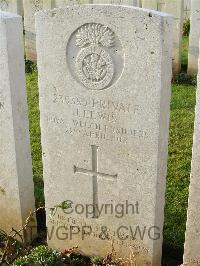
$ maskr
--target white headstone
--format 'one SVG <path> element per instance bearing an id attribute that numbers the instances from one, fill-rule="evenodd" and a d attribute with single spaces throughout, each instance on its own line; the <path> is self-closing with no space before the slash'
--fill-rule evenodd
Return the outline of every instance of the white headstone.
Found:
<path id="1" fill-rule="evenodd" d="M 25 81 L 25 72 L 23 49 L 23 33 L 22 20 L 20 16 L 4 12 L 0 12 L 0 34 L 1 38 L 0 45 L 0 128 L 0 201 L 0 229 L 8 233 L 13 229 L 18 230 L 25 224 L 26 219 L 29 215 L 35 208 L 34 192 L 30 148 L 28 122 L 28 116 Z"/>
<path id="2" fill-rule="evenodd" d="M 166 1 L 165 0 L 165 5 L 160 5 L 161 9 L 159 11 L 165 12 L 173 15 L 174 19 L 173 36 L 173 73 L 176 74 L 180 72 L 181 70 L 181 60 L 182 40 L 183 21 L 184 17 L 184 1 L 182 0 L 177 0 L 173 1 L 170 0 Z"/>
<path id="3" fill-rule="evenodd" d="M 0 0 L 0 11 L 5 11 L 15 13 L 20 15 L 23 16 L 23 0 Z"/>
<path id="4" fill-rule="evenodd" d="M 186 235 L 185 241 L 184 260 L 184 265 L 193 266 L 200 265 L 200 252 L 199 254 L 200 246 L 200 238 L 199 234 L 200 230 L 200 180 L 199 176 L 200 170 L 200 145 L 199 141 L 200 135 L 200 72 L 199 70 L 198 78 L 197 98 L 196 101 L 195 122 L 194 129 L 193 143 L 192 162 L 189 193 L 188 214 L 187 220 Z M 199 62 L 199 68 L 200 70 L 200 60 Z"/>
<path id="5" fill-rule="evenodd" d="M 35 23 L 35 18 L 34 16 L 37 11 L 44 9 L 50 9 L 54 7 L 54 0 L 23 0 L 24 10 L 24 19 L 25 39 L 25 49 L 26 59 L 31 61 L 36 62 L 37 59 L 36 48 Z"/>
<path id="6" fill-rule="evenodd" d="M 173 37 L 173 73 L 176 74 L 180 72 L 181 68 L 181 60 L 182 40 L 183 19 L 184 11 L 184 4 L 183 0 L 143 0 L 143 5 L 142 3 L 143 8 L 147 8 L 171 14 L 174 18 Z"/>
<path id="7" fill-rule="evenodd" d="M 52 247 L 59 249 L 77 246 L 83 254 L 104 256 L 113 250 L 116 257 L 129 257 L 131 251 L 137 258 L 138 265 L 160 265 L 162 241 L 162 234 L 166 176 L 170 87 L 171 74 L 172 20 L 169 15 L 127 6 L 101 5 L 82 5 L 36 13 L 36 23 L 40 100 L 41 124 L 46 206 L 51 207 L 70 199 L 73 203 L 69 215 L 59 208 L 52 219 L 47 212 L 47 223 L 49 235 L 48 243 Z M 87 218 L 86 208 L 91 210 L 91 205 L 94 209 Z M 140 237 L 138 229 L 143 233 Z"/>
<path id="8" fill-rule="evenodd" d="M 193 75 L 193 74 L 197 74 L 198 68 L 198 64 L 199 48 L 200 28 L 200 1 L 198 0 L 191 0 L 190 22 L 190 27 L 189 44 L 188 63 L 188 74 Z"/>

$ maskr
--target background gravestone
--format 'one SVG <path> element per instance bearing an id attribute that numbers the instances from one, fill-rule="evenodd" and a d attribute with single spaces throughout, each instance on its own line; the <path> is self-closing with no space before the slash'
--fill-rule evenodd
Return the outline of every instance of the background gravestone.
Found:
<path id="1" fill-rule="evenodd" d="M 197 98 L 196 101 L 195 122 L 193 141 L 192 164 L 190 182 L 189 195 L 188 212 L 185 243 L 184 256 L 184 265 L 193 266 L 200 264 L 200 252 L 199 254 L 200 246 L 200 238 L 199 234 L 200 230 L 200 181 L 199 177 L 200 167 L 200 146 L 199 142 L 200 134 L 200 73 L 199 71 L 198 78 Z M 200 68 L 200 61 L 199 66 Z"/>
<path id="2" fill-rule="evenodd" d="M 74 4 L 91 4 L 92 2 L 92 0 L 55 0 L 55 7 L 64 7 L 71 4 L 73 5 Z"/>
<path id="3" fill-rule="evenodd" d="M 190 12 L 191 4 L 191 0 L 184 0 L 184 17 L 185 19 L 189 19 L 190 17 Z"/>
<path id="4" fill-rule="evenodd" d="M 189 44 L 188 63 L 188 73 L 189 75 L 193 75 L 197 74 L 198 68 L 198 64 L 199 48 L 200 28 L 200 1 L 198 0 L 191 0 L 190 22 L 190 27 Z"/>
<path id="5" fill-rule="evenodd" d="M 182 36 L 184 9 L 184 2 L 183 0 L 179 0 L 173 1 L 170 0 L 166 1 L 166 0 L 162 2 L 166 2 L 164 4 L 160 3 L 160 6 L 158 3 L 158 11 L 160 11 L 168 13 L 173 15 L 174 16 L 173 39 L 173 73 L 176 74 L 180 72 L 181 68 L 181 60 L 182 40 Z"/>
<path id="6" fill-rule="evenodd" d="M 20 15 L 23 16 L 23 0 L 0 0 L 0 11 L 5 11 L 15 13 Z"/>
<path id="7" fill-rule="evenodd" d="M 147 8 L 156 10 L 167 13 L 172 14 L 174 18 L 173 37 L 173 73 L 176 74 L 180 72 L 181 68 L 181 59 L 182 39 L 183 20 L 184 12 L 184 1 L 182 0 L 143 0 L 142 5 L 143 8 Z"/>
<path id="8" fill-rule="evenodd" d="M 157 10 L 157 0 L 142 0 L 142 7 L 145 8 L 156 10 Z"/>
<path id="9" fill-rule="evenodd" d="M 93 4 L 119 4 L 126 5 L 139 6 L 139 1 L 137 0 L 93 0 Z"/>
<path id="10" fill-rule="evenodd" d="M 0 12 L 0 34 L 1 38 L 0 45 L 0 128 L 0 195 L 0 229 L 8 233 L 10 232 L 12 228 L 19 230 L 25 222 L 27 217 L 29 216 L 30 210 L 34 210 L 34 199 L 33 182 L 28 125 L 28 115 L 26 95 L 23 49 L 23 34 L 22 20 L 20 16 L 4 12 Z"/>
<path id="11" fill-rule="evenodd" d="M 82 5 L 36 13 L 36 22 L 39 82 L 42 144 L 45 187 L 45 200 L 47 207 L 52 207 L 66 200 L 73 201 L 72 206 L 65 212 L 59 208 L 52 218 L 47 214 L 47 223 L 49 235 L 48 243 L 52 248 L 63 249 L 76 246 L 83 254 L 104 256 L 111 252 L 117 257 L 129 257 L 131 252 L 137 257 L 138 265 L 160 265 L 161 257 L 167 158 L 169 110 L 170 95 L 172 34 L 172 18 L 166 14 L 125 6 Z M 104 209 L 99 216 L 98 209 L 106 205 L 113 206 L 115 214 L 110 206 L 108 212 Z M 94 206 L 93 212 L 88 215 L 84 212 L 90 205 Z M 126 208 L 126 214 L 121 213 L 117 208 Z M 127 203 L 135 207 L 137 202 L 140 209 L 128 207 Z M 143 236 L 138 235 L 137 229 L 145 232 Z"/>
<path id="12" fill-rule="evenodd" d="M 26 59 L 35 62 L 37 61 L 36 47 L 35 24 L 35 20 L 34 16 L 37 11 L 44 9 L 50 9 L 54 7 L 54 0 L 23 0 L 24 12 L 24 19 L 25 39 L 25 49 Z"/>

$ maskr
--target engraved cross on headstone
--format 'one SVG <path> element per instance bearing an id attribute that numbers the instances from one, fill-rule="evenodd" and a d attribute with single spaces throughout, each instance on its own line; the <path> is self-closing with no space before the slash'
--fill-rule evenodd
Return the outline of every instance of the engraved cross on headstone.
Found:
<path id="1" fill-rule="evenodd" d="M 117 174 L 113 175 L 104 173 L 98 171 L 98 148 L 100 147 L 93 145 L 91 145 L 92 153 L 92 169 L 90 170 L 82 168 L 80 168 L 74 165 L 74 173 L 81 173 L 92 176 L 93 188 L 93 202 L 94 214 L 94 218 L 97 218 L 98 216 L 97 212 L 98 202 L 98 177 L 101 177 L 112 180 L 116 180 L 117 176 Z"/>

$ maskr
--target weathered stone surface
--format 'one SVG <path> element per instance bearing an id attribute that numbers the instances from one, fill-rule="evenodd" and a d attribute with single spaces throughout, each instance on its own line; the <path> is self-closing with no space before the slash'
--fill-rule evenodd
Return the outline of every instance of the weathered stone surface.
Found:
<path id="1" fill-rule="evenodd" d="M 0 0 L 0 11 L 5 11 L 15 13 L 20 15 L 23 16 L 23 0 Z"/>
<path id="2" fill-rule="evenodd" d="M 200 28 L 200 1 L 198 0 L 191 0 L 190 22 L 190 27 L 189 44 L 188 63 L 188 74 L 193 75 L 193 74 L 197 74 L 198 70 L 198 64 L 199 48 Z"/>
<path id="3" fill-rule="evenodd" d="M 55 7 L 64 7 L 68 5 L 81 4 L 92 4 L 92 0 L 55 0 Z"/>
<path id="4" fill-rule="evenodd" d="M 23 0 L 24 12 L 24 19 L 25 39 L 25 49 L 26 59 L 35 62 L 37 61 L 36 47 L 35 24 L 35 20 L 34 16 L 37 11 L 44 9 L 50 9 L 54 7 L 54 0 Z"/>
<path id="5" fill-rule="evenodd" d="M 34 16 L 36 12 L 41 10 L 52 9 L 56 7 L 64 7 L 68 5 L 79 4 L 87 4 L 92 3 L 92 0 L 23 0 L 24 8 L 24 18 L 25 38 L 25 47 L 26 59 L 35 62 L 37 61 L 36 45 L 35 26 L 35 18 Z"/>
<path id="6" fill-rule="evenodd" d="M 19 230 L 25 222 L 26 218 L 29 216 L 30 210 L 34 210 L 34 196 L 33 185 L 32 168 L 30 150 L 28 123 L 28 115 L 25 82 L 25 70 L 23 52 L 23 34 L 22 20 L 20 16 L 4 12 L 0 12 L 0 34 L 1 38 L 0 45 L 0 128 L 0 201 L 0 229 L 8 233 L 9 233 L 13 227 L 15 230 Z"/>
<path id="7" fill-rule="evenodd" d="M 200 135 L 200 72 L 199 70 L 198 78 L 197 98 L 196 101 L 195 120 L 194 131 L 193 142 L 192 163 L 189 192 L 188 215 L 187 219 L 186 236 L 185 242 L 184 259 L 184 265 L 193 266 L 200 265 L 200 252 L 199 254 L 200 246 L 200 238 L 199 234 L 200 230 L 200 180 L 199 176 L 200 170 L 200 145 L 199 141 Z M 199 63 L 199 68 L 200 70 L 200 61 Z"/>
<path id="8" fill-rule="evenodd" d="M 182 39 L 183 20 L 184 10 L 184 4 L 183 0 L 143 0 L 142 4 L 143 8 L 147 8 L 171 14 L 174 18 L 173 31 L 173 73 L 176 74 L 180 72 L 181 68 L 181 59 Z"/>
<path id="9" fill-rule="evenodd" d="M 172 36 L 172 20 L 169 15 L 127 6 L 97 5 L 82 5 L 36 13 L 36 22 L 39 80 L 41 123 L 45 188 L 45 199 L 47 207 L 52 207 L 66 200 L 73 201 L 71 208 L 64 211 L 59 208 L 52 218 L 47 212 L 47 222 L 50 246 L 59 249 L 77 246 L 83 254 L 104 256 L 113 249 L 116 257 L 128 257 L 132 251 L 136 257 L 139 265 L 160 265 L 162 240 L 163 215 L 165 192 L 170 91 Z M 92 213 L 86 215 L 86 208 L 93 209 Z M 127 207 L 127 203 L 134 205 L 134 212 L 132 207 Z M 142 231 L 143 236 L 139 236 L 138 229 Z"/>
<path id="10" fill-rule="evenodd" d="M 137 0 L 93 0 L 93 4 L 117 4 L 126 5 L 139 6 L 139 1 Z"/>

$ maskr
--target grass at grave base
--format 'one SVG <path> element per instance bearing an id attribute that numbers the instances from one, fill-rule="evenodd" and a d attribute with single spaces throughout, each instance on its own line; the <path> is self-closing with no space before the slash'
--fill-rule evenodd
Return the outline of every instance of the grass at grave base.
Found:
<path id="1" fill-rule="evenodd" d="M 33 170 L 33 174 L 35 186 L 35 191 L 36 205 L 39 207 L 40 203 L 44 203 L 43 182 L 43 177 L 42 156 L 41 144 L 40 123 L 39 105 L 38 103 L 39 99 L 38 90 L 37 77 L 37 73 L 35 72 L 31 72 L 33 73 L 27 73 L 26 75 L 27 91 L 28 102 L 29 112 L 29 126 L 30 132 L 31 146 L 32 156 Z"/>
<path id="2" fill-rule="evenodd" d="M 166 200 L 165 217 L 164 240 L 169 246 L 183 248 L 186 219 L 186 215 L 188 192 L 191 156 L 192 140 L 194 115 L 195 95 L 195 87 L 186 85 L 173 85 L 172 90 L 171 110 L 170 127 L 169 152 L 167 185 Z M 38 101 L 37 73 L 27 73 L 27 86 L 29 110 L 30 130 L 32 152 L 33 166 L 33 171 L 35 186 L 35 194 L 37 206 L 42 202 L 44 202 L 43 191 L 42 168 L 42 162 L 41 160 L 42 156 L 40 138 L 39 114 Z"/>
<path id="3" fill-rule="evenodd" d="M 180 85 L 173 85 L 172 88 L 171 111 L 170 118 L 170 129 L 169 146 L 168 167 L 167 186 L 166 199 L 165 218 L 164 239 L 167 244 L 174 247 L 175 246 L 181 248 L 183 248 L 186 220 L 186 215 L 188 196 L 188 191 L 190 171 L 192 150 L 192 141 L 194 117 L 195 95 L 196 91 L 194 86 Z"/>

